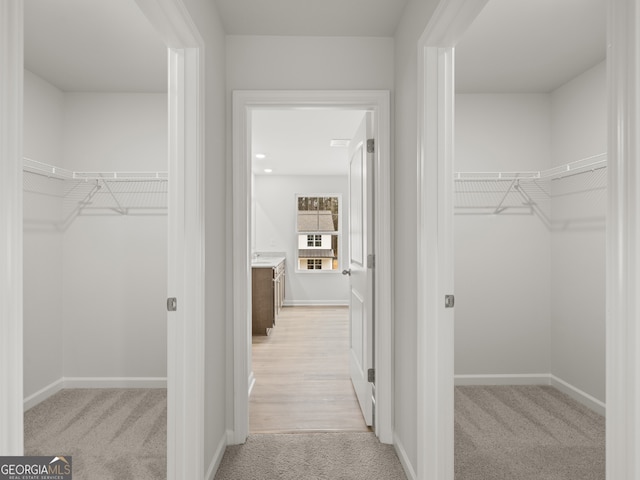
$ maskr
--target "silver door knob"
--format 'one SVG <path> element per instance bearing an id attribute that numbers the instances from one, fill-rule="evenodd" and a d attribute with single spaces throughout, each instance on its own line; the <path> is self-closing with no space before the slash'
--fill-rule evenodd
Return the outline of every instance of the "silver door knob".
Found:
<path id="1" fill-rule="evenodd" d="M 350 277 L 351 273 L 351 269 L 346 269 L 342 271 L 343 276 L 344 275 L 349 275 Z"/>

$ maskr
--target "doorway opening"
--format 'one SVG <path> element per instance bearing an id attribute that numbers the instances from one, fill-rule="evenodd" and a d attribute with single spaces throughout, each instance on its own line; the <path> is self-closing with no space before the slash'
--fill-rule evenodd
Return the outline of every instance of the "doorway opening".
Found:
<path id="1" fill-rule="evenodd" d="M 202 87 L 202 40 L 183 5 L 171 0 L 158 0 L 139 4 L 169 49 L 169 69 L 172 85 L 169 95 L 169 163 L 170 175 L 168 271 L 169 290 L 179 293 L 187 308 L 169 315 L 174 321 L 168 323 L 167 389 L 168 393 L 167 478 L 195 478 L 203 476 L 203 438 L 197 434 L 204 422 L 203 395 L 185 394 L 193 391 L 203 392 L 204 348 L 201 332 L 204 328 L 204 278 L 200 272 L 204 254 L 202 212 L 204 201 L 202 183 L 203 156 Z M 2 43 L 3 60 L 7 66 L 7 82 L 3 82 L 3 102 L 9 100 L 12 122 L 2 122 L 3 138 L 11 139 L 11 150 L 3 150 L 2 165 L 7 174 L 1 178 L 12 201 L 3 202 L 3 216 L 11 241 L 2 243 L 4 251 L 3 258 L 11 258 L 11 283 L 16 286 L 8 291 L 11 308 L 3 313 L 14 313 L 3 317 L 3 325 L 11 335 L 2 335 L 3 351 L 12 354 L 1 383 L 15 387 L 3 389 L 3 425 L 8 425 L 2 436 L 3 450 L 20 455 L 24 451 L 23 434 L 23 343 L 21 334 L 23 325 L 22 304 L 22 243 L 23 213 L 21 197 L 22 191 L 22 145 L 23 41 L 24 36 L 23 7 L 20 2 L 8 2 L 5 6 L 12 15 L 4 18 L 11 27 Z M 179 337 L 194 348 L 185 349 L 181 343 L 174 340 Z M 180 322 L 187 315 L 193 322 Z M 162 323 L 168 319 L 163 315 Z"/>
<path id="2" fill-rule="evenodd" d="M 456 290 L 455 333 L 456 474 L 465 479 L 472 473 L 469 458 L 481 450 L 494 469 L 500 469 L 496 444 L 490 446 L 469 429 L 471 420 L 499 437 L 514 459 L 528 457 L 533 448 L 542 453 L 538 469 L 549 473 L 572 470 L 578 478 L 605 478 L 605 370 L 607 163 L 606 0 L 563 6 L 538 4 L 512 10 L 513 3 L 490 0 L 455 47 L 455 103 L 454 246 Z M 477 415 L 477 407 L 489 398 L 497 399 L 495 417 L 504 421 L 503 428 L 521 431 L 531 418 L 541 419 L 538 428 L 527 429 L 526 437 L 508 432 Z M 550 441 L 567 452 L 558 458 L 546 451 Z M 571 422 L 556 424 L 541 417 L 572 418 Z M 535 78 L 524 70 L 533 63 L 539 64 Z M 577 445 L 574 441 L 577 426 L 585 434 Z M 488 37 L 500 39 L 508 48 L 497 47 Z M 520 408 L 514 408 L 507 398 L 518 398 Z M 512 476 L 519 477 L 518 466 L 511 465 Z M 499 404 L 508 405 L 515 415 L 499 408 Z M 543 24 L 545 36 L 534 38 Z M 512 50 L 519 51 L 517 58 L 507 57 Z M 468 445 L 478 447 L 472 455 Z"/>
<path id="3" fill-rule="evenodd" d="M 133 0 L 120 0 L 105 8 L 98 2 L 56 2 L 25 4 L 24 139 L 23 247 L 24 329 L 25 455 L 33 455 L 57 445 L 75 459 L 74 472 L 81 476 L 119 452 L 129 451 L 132 459 L 148 454 L 166 475 L 167 453 L 167 328 L 165 303 L 168 273 L 168 131 L 167 46 Z M 100 54 L 86 46 L 98 44 L 118 29 L 126 49 L 114 42 Z M 135 70 L 121 67 L 131 58 L 147 69 Z M 130 475 L 145 476 L 146 466 L 141 465 Z M 48 414 L 54 407 L 58 415 Z"/>
<path id="4" fill-rule="evenodd" d="M 253 111 L 251 132 L 252 182 L 251 258 L 252 274 L 252 365 L 253 381 L 250 400 L 250 432 L 344 431 L 368 431 L 350 379 L 349 360 L 350 349 L 349 278 L 341 272 L 349 267 L 349 146 L 366 114 L 363 110 L 306 109 L 263 110 Z"/>
<path id="5" fill-rule="evenodd" d="M 536 230 L 536 235 L 546 236 L 547 265 L 552 271 L 554 266 L 548 263 L 558 259 L 563 265 L 556 265 L 561 268 L 577 253 L 575 250 L 564 255 L 552 256 L 567 246 L 560 237 L 573 236 L 583 234 L 602 237 L 593 244 L 604 244 L 604 212 L 608 209 L 603 203 L 605 180 L 602 175 L 602 148 L 606 149 L 607 141 L 607 124 L 601 120 L 607 118 L 607 109 L 606 105 L 607 89 L 602 61 L 604 48 L 603 35 L 596 42 L 597 49 L 601 52 L 601 58 L 581 71 L 557 85 L 562 92 L 551 89 L 534 94 L 554 96 L 551 100 L 535 99 L 530 95 L 519 99 L 523 102 L 541 100 L 545 107 L 565 118 L 555 118 L 553 126 L 545 125 L 547 140 L 542 142 L 547 150 L 544 155 L 548 164 L 537 168 L 519 166 L 515 169 L 503 166 L 483 166 L 473 163 L 471 156 L 479 151 L 479 145 L 468 147 L 475 140 L 487 139 L 487 133 L 483 128 L 493 128 L 489 124 L 495 117 L 506 113 L 505 109 L 500 109 L 499 102 L 506 99 L 504 95 L 496 100 L 488 110 L 482 111 L 479 107 L 487 98 L 478 98 L 477 95 L 487 95 L 487 92 L 467 92 L 456 97 L 453 72 L 453 51 L 460 41 L 460 52 L 456 52 L 456 62 L 460 57 L 464 58 L 463 43 L 465 34 L 479 24 L 473 23 L 483 8 L 490 8 L 493 2 L 488 1 L 489 7 L 485 7 L 486 2 L 462 2 L 462 9 L 460 3 L 452 2 L 444 2 L 434 16 L 420 43 L 424 56 L 419 68 L 421 76 L 421 104 L 423 109 L 420 134 L 425 144 L 423 169 L 444 173 L 432 182 L 424 182 L 421 187 L 424 190 L 430 187 L 434 189 L 433 195 L 444 200 L 439 208 L 434 207 L 427 202 L 422 203 L 421 209 L 425 218 L 425 225 L 422 229 L 421 235 L 433 232 L 437 222 L 443 222 L 447 228 L 443 231 L 438 231 L 438 242 L 448 246 L 439 257 L 444 267 L 433 273 L 425 270 L 418 282 L 424 284 L 440 277 L 452 281 L 454 264 L 452 258 L 454 223 L 456 228 L 467 229 L 467 239 L 456 239 L 456 244 L 469 241 L 469 227 L 484 221 L 498 223 L 504 228 L 503 222 L 515 221 L 519 223 L 525 221 L 521 215 L 525 209 L 529 219 L 539 222 L 535 227 L 532 223 L 525 228 Z M 439 340 L 440 345 L 448 345 L 436 359 L 436 363 L 439 373 L 448 378 L 445 388 L 440 387 L 433 397 L 423 386 L 420 390 L 424 396 L 425 404 L 432 401 L 436 396 L 443 406 L 445 421 L 437 423 L 441 426 L 436 435 L 438 442 L 430 443 L 433 437 L 429 431 L 419 431 L 418 447 L 426 449 L 426 456 L 420 461 L 419 470 L 419 478 L 453 478 L 454 474 L 454 435 L 453 394 L 454 362 L 453 353 L 458 331 L 454 332 L 447 325 L 454 318 L 428 300 L 421 309 L 419 327 L 420 342 L 423 347 L 431 343 L 430 332 L 444 331 Z M 602 375 L 592 394 L 586 392 L 595 385 L 589 383 L 593 375 L 576 376 L 574 382 L 586 382 L 577 388 L 557 374 L 571 375 L 569 368 L 553 368 L 553 362 L 562 361 L 558 356 L 548 355 L 538 367 L 546 369 L 540 374 L 536 369 L 531 369 L 523 375 L 502 371 L 495 375 L 487 373 L 464 374 L 455 378 L 458 383 L 497 383 L 502 385 L 512 383 L 541 383 L 554 386 L 575 398 L 579 398 L 581 403 L 594 410 L 604 410 L 603 398 L 597 399 L 597 395 L 604 396 L 604 379 Z M 605 317 L 603 308 L 598 308 L 591 312 L 600 317 L 596 320 L 601 328 L 595 327 L 602 332 L 593 338 L 596 342 L 586 349 L 599 358 L 604 360 L 604 329 Z M 524 259 L 522 254 L 517 259 L 503 262 L 489 269 L 476 267 L 476 272 L 486 276 L 483 282 L 499 280 L 500 274 L 510 263 L 515 264 Z M 561 129 L 566 128 L 578 128 L 591 132 L 581 145 L 570 145 L 575 138 L 562 138 Z M 578 91 L 591 82 L 584 78 L 598 76 L 597 88 L 580 101 L 580 93 L 568 91 L 578 83 L 583 82 Z M 596 8 L 596 14 L 588 17 L 599 21 L 598 27 L 587 29 L 592 33 L 603 33 L 606 29 L 603 23 L 605 3 L 590 5 Z M 460 139 L 456 139 L 456 155 L 461 154 L 462 159 L 472 164 L 461 168 L 457 165 L 455 174 L 453 168 L 453 160 L 454 130 L 461 126 Z M 604 270 L 602 274 L 579 280 L 575 283 L 594 280 L 600 285 L 597 296 L 601 303 L 605 298 L 604 278 Z M 482 348 L 476 340 L 465 344 L 467 350 L 455 353 L 462 355 L 465 361 L 467 356 L 477 354 Z M 545 283 L 547 290 L 551 289 L 553 285 L 570 278 L 543 272 L 541 277 L 548 278 Z M 431 381 L 429 373 L 433 367 L 425 359 L 420 360 L 421 382 Z M 468 312 L 463 306 L 463 302 L 482 301 L 471 297 L 467 288 L 465 297 L 456 298 L 456 306 L 460 308 L 461 316 Z M 493 315 L 514 300 L 513 296 L 508 295 L 495 303 Z M 544 316 L 552 322 L 556 320 L 549 312 L 558 307 L 562 308 L 562 301 L 548 301 L 549 305 Z M 469 255 L 468 245 L 466 251 L 460 249 L 461 261 L 455 268 L 464 268 L 463 262 L 480 260 Z M 535 115 L 535 108 L 528 107 L 524 108 L 515 101 L 508 102 L 509 108 L 517 109 L 516 105 L 520 106 L 520 113 L 525 112 Z M 560 353 L 566 360 L 572 349 L 579 355 L 583 346 L 571 345 Z M 507 148 L 517 135 L 511 135 L 502 139 L 496 151 Z M 604 470 L 604 448 L 600 448 L 598 470 L 600 476 Z M 522 161 L 524 157 L 516 152 L 505 159 L 507 163 Z M 436 411 L 426 407 L 422 413 L 427 421 L 431 421 Z M 560 9 L 552 9 L 550 15 L 554 15 L 554 22 L 560 20 L 564 12 Z M 585 215 L 580 207 L 591 208 L 591 213 L 586 220 L 589 226 L 578 217 Z M 473 54 L 476 66 L 481 63 L 491 63 L 491 60 Z M 508 77 L 501 71 L 498 80 L 491 82 L 493 87 L 502 86 L 501 81 Z M 548 335 L 560 334 L 556 340 L 561 341 L 562 332 L 549 327 L 545 329 Z M 455 364 L 469 368 L 481 367 L 478 363 L 473 364 L 457 360 Z M 501 236 L 488 248 L 494 248 L 508 236 L 501 229 Z M 577 102 L 577 106 L 582 115 L 568 112 L 572 102 Z M 476 246 L 482 246 L 484 241 L 490 241 L 489 237 L 481 235 L 476 239 Z M 429 141 L 439 141 L 442 148 L 438 151 L 429 147 Z M 501 338 L 513 327 L 513 322 L 498 332 Z M 521 270 L 537 275 L 536 270 L 542 267 L 539 263 L 535 268 L 526 268 Z M 598 253 L 601 259 L 611 260 L 611 256 L 605 254 L 604 248 Z M 555 144 L 549 140 L 549 127 L 555 132 Z M 506 129 L 518 128 L 513 116 Z M 486 330 L 477 325 L 472 325 L 477 333 L 484 334 Z M 469 112 L 476 114 L 476 128 L 468 128 L 474 124 Z M 567 216 L 560 222 L 554 222 L 554 215 Z M 602 442 L 604 434 L 603 420 L 598 440 Z M 577 197 L 584 194 L 590 197 L 586 203 Z M 573 158 L 562 161 L 562 156 L 573 153 Z M 523 95 L 523 91 L 505 92 L 511 95 Z M 521 242 L 511 246 L 514 251 L 525 243 Z M 576 154 L 578 147 L 587 148 L 586 152 Z M 493 188 L 502 181 L 506 182 L 503 188 Z M 463 72 L 465 66 L 461 63 L 459 71 L 456 67 L 457 74 Z M 509 16 L 509 27 L 513 28 L 513 16 Z M 542 184 L 547 182 L 553 184 L 546 190 Z M 452 223 L 454 206 L 458 214 Z M 588 188 L 580 187 L 580 182 L 587 182 Z M 547 343 L 544 348 L 548 351 L 554 348 Z M 570 211 L 577 206 L 581 211 L 576 215 L 575 211 Z M 498 353 L 494 345 L 489 350 L 493 353 Z M 449 15 L 456 16 L 456 21 L 452 23 Z M 456 105 L 456 122 L 454 123 L 454 105 Z M 489 355 L 484 358 L 490 361 L 495 355 Z M 559 148 L 562 152 L 552 152 L 554 147 Z M 481 75 L 476 75 L 474 80 L 482 80 Z M 516 362 L 511 362 L 508 367 L 516 367 Z M 533 360 L 531 356 L 517 360 Z M 600 144 L 593 151 L 594 141 Z M 570 32 L 570 28 L 562 31 L 564 35 Z M 456 425 L 456 436 L 459 432 L 460 425 Z M 511 179 L 507 180 L 507 172 L 511 172 Z M 465 278 L 461 278 L 461 286 L 464 287 Z M 611 369 L 607 367 L 607 376 L 611 375 Z M 532 15 L 528 14 L 527 21 L 532 21 Z M 513 202 L 516 196 L 519 198 L 517 205 Z M 600 364 L 604 375 L 604 361 Z M 597 105 L 593 106 L 594 92 Z M 548 120 L 552 115 L 541 115 Z M 580 368 L 582 362 L 573 362 Z M 523 49 L 517 48 L 513 50 L 520 53 Z M 492 155 L 491 160 L 496 161 L 496 155 Z M 536 188 L 535 192 L 530 189 L 533 184 Z M 449 26 L 440 31 L 444 24 Z M 525 59 L 530 60 L 531 55 L 527 55 Z M 537 246 L 545 245 L 543 240 Z M 530 331 L 525 328 L 516 331 Z M 594 125 L 589 125 L 589 121 L 594 121 Z M 527 129 L 527 134 L 531 133 L 532 129 Z M 526 154 L 531 153 L 525 147 Z M 488 95 L 496 94 L 495 90 Z M 571 80 L 575 77 L 575 85 Z M 533 279 L 525 277 L 525 281 Z M 548 290 L 544 296 L 550 295 Z M 460 148 L 458 142 L 463 142 Z M 477 334 L 474 340 L 480 338 Z M 427 390 L 430 383 L 426 383 Z"/>
<path id="6" fill-rule="evenodd" d="M 233 127 L 234 189 L 234 243 L 234 316 L 230 340 L 234 346 L 233 370 L 234 394 L 233 403 L 229 405 L 234 427 L 231 443 L 243 443 L 249 432 L 249 397 L 254 380 L 251 353 L 252 312 L 250 308 L 252 253 L 279 253 L 277 239 L 280 234 L 287 238 L 282 244 L 297 258 L 298 236 L 296 230 L 296 193 L 310 196 L 317 193 L 317 198 L 332 198 L 336 192 L 313 186 L 313 182 L 309 182 L 310 191 L 291 191 L 287 208 L 291 214 L 286 229 L 290 232 L 289 236 L 272 228 L 264 239 L 258 238 L 264 226 L 256 225 L 257 238 L 253 239 L 252 232 L 259 216 L 253 212 L 261 207 L 252 203 L 254 184 L 252 180 L 255 154 L 267 156 L 255 161 L 268 161 L 269 152 L 253 150 L 252 139 L 255 112 L 259 117 L 266 110 L 290 111 L 294 110 L 339 111 L 368 111 L 374 115 L 374 135 L 380 145 L 374 156 L 373 176 L 379 208 L 376 212 L 376 226 L 374 233 L 378 258 L 376 276 L 385 275 L 377 284 L 374 296 L 377 322 L 376 329 L 382 332 L 391 332 L 390 304 L 391 286 L 389 275 L 390 249 L 389 229 L 379 227 L 390 223 L 389 146 L 389 93 L 383 91 L 365 92 L 320 92 L 236 91 L 233 97 L 234 123 Z M 376 341 L 376 414 L 375 431 L 382 442 L 392 443 L 391 417 L 391 354 L 390 335 L 381 334 Z M 288 290 L 299 288 L 289 277 L 296 274 L 311 282 L 339 274 L 335 271 L 294 272 L 295 263 L 285 256 L 290 265 L 285 277 L 285 305 L 288 298 L 295 300 Z M 275 174 L 275 168 L 260 163 L 261 175 Z M 298 292 L 302 307 L 315 304 L 312 296 L 305 298 Z M 348 297 L 328 297 L 327 305 L 336 304 L 336 298 L 342 298 L 341 305 L 349 305 Z M 268 168 L 273 172 L 263 172 Z M 344 266 L 344 261 L 337 261 Z M 299 157 L 297 163 L 302 163 Z"/>

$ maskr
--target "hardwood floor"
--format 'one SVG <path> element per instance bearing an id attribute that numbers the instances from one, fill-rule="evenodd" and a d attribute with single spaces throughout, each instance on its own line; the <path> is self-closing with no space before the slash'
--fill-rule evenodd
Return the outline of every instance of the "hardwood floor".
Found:
<path id="1" fill-rule="evenodd" d="M 276 326 L 269 336 L 254 336 L 252 353 L 255 382 L 250 399 L 250 433 L 264 433 L 314 431 L 370 431 L 363 419 L 349 376 L 349 327 L 347 307 L 285 307 L 278 318 Z"/>

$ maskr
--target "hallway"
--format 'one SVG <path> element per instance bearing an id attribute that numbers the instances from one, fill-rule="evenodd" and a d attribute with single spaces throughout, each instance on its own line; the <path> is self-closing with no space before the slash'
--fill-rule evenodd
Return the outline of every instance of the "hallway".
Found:
<path id="1" fill-rule="evenodd" d="M 275 327 L 269 336 L 254 336 L 252 353 L 255 382 L 250 399 L 250 433 L 291 433 L 325 431 L 367 432 L 371 430 L 365 425 L 349 376 L 349 323 L 347 307 L 285 307 L 280 313 Z"/>

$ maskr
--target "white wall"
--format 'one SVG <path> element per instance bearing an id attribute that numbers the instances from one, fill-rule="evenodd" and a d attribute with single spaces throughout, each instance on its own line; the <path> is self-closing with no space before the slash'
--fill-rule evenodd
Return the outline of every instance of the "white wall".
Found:
<path id="1" fill-rule="evenodd" d="M 393 90 L 394 80 L 394 43 L 392 38 L 309 37 L 227 36 L 226 41 L 226 74 L 227 96 L 231 108 L 231 93 L 235 90 L 252 89 L 258 90 L 267 89 L 281 90 L 286 89 L 304 90 L 315 89 L 327 90 L 336 89 L 372 89 Z M 233 243 L 232 228 L 231 190 L 222 185 L 222 190 L 227 192 L 227 204 L 226 241 L 229 246 L 227 250 L 227 271 L 231 280 L 231 247 Z M 218 182 L 226 179 L 226 185 L 232 185 L 231 133 L 229 129 L 227 139 L 229 147 L 227 151 L 226 177 L 222 176 L 222 166 L 217 170 Z M 233 319 L 231 288 L 229 289 L 227 319 Z M 233 393 L 233 378 L 230 374 L 227 378 L 227 392 Z M 227 108 L 227 124 L 231 126 L 231 109 Z M 214 222 L 209 227 L 222 231 L 220 223 Z M 232 352 L 228 351 L 227 361 L 232 361 Z M 229 333 L 228 344 L 233 342 Z"/>
<path id="2" fill-rule="evenodd" d="M 205 146 L 205 267 L 205 380 L 204 471 L 210 473 L 224 451 L 227 428 L 227 402 L 231 397 L 233 390 L 226 388 L 230 379 L 228 375 L 231 369 L 227 369 L 228 352 L 232 350 L 227 343 L 227 319 L 233 317 L 231 306 L 231 273 L 230 255 L 224 254 L 227 250 L 228 232 L 224 227 L 232 209 L 230 184 L 227 180 L 226 144 L 227 136 L 227 121 L 226 68 L 225 64 L 226 40 L 215 3 L 209 0 L 183 0 L 205 43 L 204 60 L 204 84 L 205 94 L 203 110 L 206 132 L 204 140 Z"/>
<path id="3" fill-rule="evenodd" d="M 417 43 L 438 3 L 438 0 L 409 0 L 395 34 L 395 86 L 394 107 L 395 111 L 393 205 L 394 272 L 394 390 L 394 416 L 396 444 L 407 469 L 415 471 L 417 467 L 417 386 L 417 299 L 421 293 L 416 290 L 417 274 L 417 167 L 418 163 L 417 140 L 417 77 Z"/>
<path id="4" fill-rule="evenodd" d="M 255 175 L 254 180 L 255 219 L 254 226 L 255 251 L 260 252 L 286 252 L 286 266 L 285 305 L 349 305 L 348 278 L 341 274 L 342 268 L 346 268 L 347 260 L 348 237 L 346 233 L 348 228 L 348 178 L 344 176 L 279 176 Z M 298 236 L 295 231 L 297 210 L 296 194 L 340 194 L 342 199 L 341 214 L 342 241 L 340 245 L 340 270 L 328 272 L 324 271 L 311 273 L 296 271 Z"/>
<path id="5" fill-rule="evenodd" d="M 23 261 L 24 313 L 24 398 L 28 397 L 60 379 L 63 375 L 64 335 L 63 331 L 62 290 L 62 233 L 54 227 L 62 216 L 61 182 L 43 177 L 25 173 L 24 182 L 24 257 Z M 64 96 L 62 92 L 36 75 L 25 70 L 24 75 L 24 155 L 31 159 L 60 165 L 62 155 L 62 119 Z"/>
<path id="6" fill-rule="evenodd" d="M 229 90 L 258 89 L 317 89 L 321 90 L 342 89 L 391 89 L 393 82 L 393 39 L 387 38 L 262 36 L 227 36 L 227 81 Z"/>
<path id="7" fill-rule="evenodd" d="M 514 215 L 508 210 L 499 215 L 455 214 L 455 282 L 456 300 L 455 323 L 455 372 L 460 375 L 497 374 L 545 374 L 550 372 L 550 234 L 546 224 L 536 215 Z M 551 148 L 550 122 L 551 104 L 549 95 L 539 94 L 523 95 L 507 94 L 456 94 L 456 171 L 538 171 L 550 168 Z"/>
<path id="8" fill-rule="evenodd" d="M 552 258 L 551 295 L 552 309 L 551 362 L 553 374 L 601 401 L 605 402 L 605 352 L 606 260 L 605 236 L 607 204 L 606 169 L 565 179 L 553 183 L 551 254 Z M 606 64 L 602 62 L 552 93 L 552 132 L 554 164 L 562 164 L 605 152 L 607 148 L 607 119 Z"/>
<path id="9" fill-rule="evenodd" d="M 117 214 L 94 216 L 79 215 L 66 229 L 60 229 L 59 223 L 77 204 L 61 197 L 72 185 L 26 174 L 25 191 L 25 397 L 64 377 L 166 377 L 166 315 L 165 311 L 167 243 L 166 216 L 122 216 Z M 167 170 L 167 102 L 165 94 L 91 94 L 63 93 L 42 79 L 25 72 L 25 155 L 36 160 L 78 171 Z"/>
<path id="10" fill-rule="evenodd" d="M 456 374 L 508 374 L 549 373 L 603 402 L 605 394 L 605 276 L 606 169 L 550 182 L 550 226 L 545 226 L 535 217 L 509 215 L 481 216 L 456 215 Z M 604 61 L 548 95 L 457 95 L 456 100 L 456 171 L 495 171 L 540 170 L 606 152 L 607 142 L 606 67 Z"/>
<path id="11" fill-rule="evenodd" d="M 81 215 L 74 220 L 64 234 L 63 272 L 65 351 L 64 373 L 66 377 L 166 377 L 166 313 L 165 309 L 167 268 L 167 216 L 122 215 L 115 213 L 107 215 Z M 63 164 L 68 169 L 82 171 L 163 171 L 167 169 L 167 94 L 67 93 L 65 97 Z"/>

